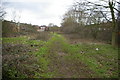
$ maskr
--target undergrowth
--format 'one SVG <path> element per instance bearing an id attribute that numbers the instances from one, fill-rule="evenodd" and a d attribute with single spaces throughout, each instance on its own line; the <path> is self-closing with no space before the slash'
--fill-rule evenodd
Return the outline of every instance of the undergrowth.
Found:
<path id="1" fill-rule="evenodd" d="M 12 77 L 16 77 L 16 73 L 17 75 L 17 77 L 23 77 L 42 78 L 51 78 L 57 73 L 55 72 L 48 72 L 49 66 L 50 63 L 51 65 L 51 59 L 53 59 L 53 56 L 59 56 L 55 54 L 62 52 L 68 55 L 63 57 L 72 62 L 74 61 L 81 62 L 87 65 L 91 70 L 95 72 L 95 74 L 92 74 L 93 76 L 109 78 L 114 78 L 118 77 L 118 57 L 118 48 L 115 48 L 108 44 L 84 44 L 86 43 L 80 44 L 69 44 L 67 40 L 61 35 L 51 33 L 51 38 L 47 41 L 34 40 L 30 40 L 26 37 L 5 38 L 2 39 L 4 45 L 10 43 L 15 45 L 16 44 L 23 44 L 28 46 L 29 47 L 33 48 L 38 49 L 37 51 L 25 52 L 24 52 L 21 54 L 12 54 L 13 58 L 9 59 L 5 58 L 6 59 L 3 59 L 3 70 L 7 73 L 2 76 Z M 24 71 L 17 69 L 20 68 L 24 70 L 26 70 L 29 72 L 24 73 Z M 6 56 L 10 57 L 10 54 L 7 54 Z M 10 68 L 9 65 L 11 65 L 7 63 L 11 63 L 12 64 Z M 19 57 L 14 57 L 17 55 Z M 24 57 L 27 55 L 29 57 Z M 22 66 L 18 66 L 18 64 L 21 65 Z M 16 59 L 16 62 L 13 61 Z M 17 65 L 16 63 L 17 61 L 18 63 Z M 52 56 L 50 56 L 51 54 Z M 23 60 L 20 60 L 21 59 Z M 34 63 L 31 63 L 32 62 Z"/>

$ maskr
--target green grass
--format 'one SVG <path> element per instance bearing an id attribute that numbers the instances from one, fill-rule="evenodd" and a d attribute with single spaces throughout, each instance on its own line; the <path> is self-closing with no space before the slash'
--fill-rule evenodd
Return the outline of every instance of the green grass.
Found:
<path id="1" fill-rule="evenodd" d="M 49 51 L 52 52 L 66 52 L 69 46 L 68 42 L 67 41 L 64 37 L 55 33 L 54 33 L 50 39 L 47 43 L 46 45 L 47 45 Z"/>
<path id="2" fill-rule="evenodd" d="M 72 55 L 65 57 L 72 60 L 74 60 L 81 61 L 85 63 L 88 66 L 94 71 L 95 71 L 96 75 L 95 73 L 96 76 L 99 75 L 99 77 L 118 77 L 117 75 L 118 73 L 117 69 L 118 69 L 117 65 L 118 49 L 111 46 L 112 45 L 103 44 L 105 45 L 101 44 L 90 44 L 92 45 L 88 44 L 76 44 L 78 45 L 72 45 L 70 50 L 69 48 L 69 53 Z M 97 52 L 96 48 L 100 48 L 99 49 Z M 85 53 L 81 53 L 82 50 Z M 113 69 L 113 71 L 110 71 L 110 69 Z"/>
<path id="3" fill-rule="evenodd" d="M 105 77 L 118 77 L 118 72 L 117 68 L 118 69 L 117 65 L 118 53 L 118 48 L 116 48 L 108 44 L 84 44 L 86 43 L 81 44 L 77 44 L 73 45 L 69 44 L 68 43 L 64 37 L 60 35 L 56 34 L 54 34 L 52 38 L 48 41 L 47 46 L 49 46 L 48 50 L 49 49 L 53 51 L 53 52 L 58 51 L 60 51 L 70 54 L 70 55 L 66 57 L 72 60 L 75 60 L 84 62 L 89 68 L 95 72 L 94 76 Z M 97 52 L 96 48 L 100 49 Z M 83 51 L 83 52 L 81 55 L 81 51 Z M 112 68 L 112 72 L 111 70 Z"/>
<path id="4" fill-rule="evenodd" d="M 5 43 L 10 43 L 14 44 L 19 43 L 25 43 L 26 40 L 28 40 L 28 38 L 24 36 L 25 37 L 18 37 L 6 38 L 2 38 L 2 42 Z"/>
<path id="5" fill-rule="evenodd" d="M 29 38 L 25 36 L 21 36 L 23 37 L 16 37 L 6 38 L 2 38 L 3 45 L 5 43 L 18 44 L 22 44 L 35 45 L 43 45 L 47 42 L 46 41 L 36 40 L 29 40 Z"/>
<path id="6" fill-rule="evenodd" d="M 87 67 L 91 69 L 91 70 L 96 73 L 91 75 L 96 76 L 102 78 L 109 78 L 118 77 L 118 60 L 118 48 L 116 48 L 108 44 L 88 44 L 84 43 L 80 44 L 69 44 L 67 40 L 61 35 L 59 35 L 55 33 L 51 33 L 51 37 L 52 36 L 46 43 L 46 41 L 30 40 L 26 37 L 22 37 L 8 38 L 3 38 L 3 43 L 21 44 L 32 45 L 38 45 L 38 51 L 34 52 L 26 52 L 29 54 L 37 57 L 37 62 L 33 62 L 35 63 L 39 66 L 40 66 L 39 70 L 40 72 L 35 71 L 33 76 L 34 78 L 39 77 L 47 78 L 51 78 L 56 74 L 58 73 L 54 72 L 48 72 L 48 65 L 52 63 L 51 62 L 54 57 L 59 55 L 54 55 L 57 54 L 59 52 L 64 52 L 64 53 L 69 55 L 65 56 L 64 56 L 66 60 L 68 60 L 72 62 L 74 61 L 81 62 L 87 65 Z M 11 78 L 16 72 L 16 70 L 13 70 L 13 72 L 7 72 L 11 74 Z M 52 55 L 51 57 L 52 59 L 51 59 L 47 57 L 50 55 Z M 97 47 L 100 50 L 96 50 Z M 28 68 L 29 70 L 29 67 L 25 67 Z M 31 58 L 34 59 L 34 58 L 35 57 Z M 27 66 L 29 66 L 28 64 Z M 76 76 L 75 74 L 74 76 Z M 40 46 L 41 45 L 43 46 Z M 11 69 L 12 71 L 12 68 Z"/>

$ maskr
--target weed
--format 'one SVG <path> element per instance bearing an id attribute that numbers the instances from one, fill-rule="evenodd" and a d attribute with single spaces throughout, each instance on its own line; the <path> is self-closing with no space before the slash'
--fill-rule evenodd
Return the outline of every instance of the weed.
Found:
<path id="1" fill-rule="evenodd" d="M 6 76 L 15 77 L 17 73 L 18 78 L 19 77 L 23 77 L 46 78 L 50 78 L 55 77 L 55 75 L 63 76 L 63 74 L 59 74 L 59 69 L 56 67 L 58 67 L 62 68 L 63 66 L 68 69 L 73 68 L 71 69 L 78 70 L 79 70 L 81 66 L 76 67 L 74 66 L 79 64 L 80 63 L 84 63 L 87 67 L 84 68 L 85 71 L 85 68 L 87 72 L 87 68 L 88 69 L 94 72 L 94 73 L 91 74 L 92 77 L 98 77 L 113 78 L 111 77 L 117 78 L 118 76 L 118 60 L 118 48 L 115 48 L 108 44 L 88 44 L 84 43 L 78 44 L 69 44 L 67 40 L 61 35 L 54 33 L 52 33 L 50 34 L 51 38 L 46 42 L 47 41 L 34 40 L 30 40 L 26 37 L 5 38 L 3 38 L 3 41 L 4 45 L 8 43 L 13 44 L 14 44 L 14 50 L 15 49 L 17 48 L 15 45 L 15 44 L 19 44 L 23 45 L 19 47 L 19 48 L 22 47 L 21 49 L 26 48 L 22 46 L 24 45 L 23 44 L 29 47 L 30 51 L 29 50 L 26 52 L 22 52 L 21 54 L 17 54 L 18 52 L 18 50 L 16 50 L 12 51 L 16 54 L 5 54 L 5 56 L 3 54 L 3 61 L 6 63 L 3 65 L 3 69 L 7 73 L 3 75 Z M 51 67 L 55 68 L 56 70 L 52 72 L 49 71 L 50 66 Z M 57 53 L 65 53 L 62 56 Z M 79 75 L 73 75 L 73 77 L 77 77 Z M 38 49 L 37 51 L 33 51 L 33 49 Z M 24 76 L 20 76 L 20 74 L 26 75 Z M 12 64 L 12 67 L 9 67 L 10 64 Z M 4 57 L 9 55 L 9 59 L 8 57 Z M 6 53 L 10 51 L 9 49 Z M 19 68 L 17 68 L 14 67 L 18 67 Z M 19 51 L 20 53 L 20 48 Z M 14 52 L 15 51 L 17 52 Z M 68 55 L 65 55 L 66 54 Z M 19 66 L 18 65 L 19 63 Z M 70 65 L 72 66 L 69 66 Z M 86 74 L 87 76 L 87 73 Z"/>

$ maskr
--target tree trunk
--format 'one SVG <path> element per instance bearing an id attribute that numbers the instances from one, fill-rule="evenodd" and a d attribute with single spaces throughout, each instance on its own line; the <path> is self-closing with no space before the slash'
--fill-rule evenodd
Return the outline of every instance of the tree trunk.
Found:
<path id="1" fill-rule="evenodd" d="M 112 43 L 111 41 L 112 46 L 116 46 L 117 44 L 117 34 L 114 30 L 112 33 Z"/>
<path id="2" fill-rule="evenodd" d="M 114 46 L 116 46 L 117 42 L 117 29 L 115 17 L 114 12 L 113 1 L 111 1 L 109 0 L 109 7 L 111 12 L 112 20 L 112 26 L 113 24 L 112 28 L 113 26 L 112 35 L 112 40 L 111 44 Z"/>

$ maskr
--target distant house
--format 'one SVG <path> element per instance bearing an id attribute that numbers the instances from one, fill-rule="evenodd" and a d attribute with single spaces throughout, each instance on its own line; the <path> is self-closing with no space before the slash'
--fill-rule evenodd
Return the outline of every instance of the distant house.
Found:
<path id="1" fill-rule="evenodd" d="M 41 31 L 39 32 L 44 31 L 48 31 L 49 29 L 47 26 L 43 25 L 41 26 L 39 26 L 37 30 L 37 31 Z"/>

